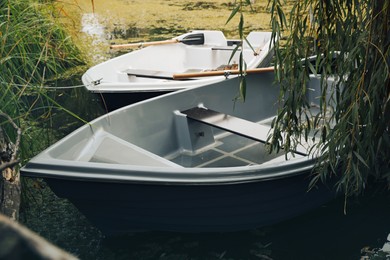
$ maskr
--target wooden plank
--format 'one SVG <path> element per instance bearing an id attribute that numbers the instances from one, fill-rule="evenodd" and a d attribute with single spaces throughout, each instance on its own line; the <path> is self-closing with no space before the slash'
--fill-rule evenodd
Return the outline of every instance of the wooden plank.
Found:
<path id="1" fill-rule="evenodd" d="M 190 109 L 182 111 L 180 112 L 187 116 L 187 118 L 201 122 L 211 126 L 216 127 L 229 132 L 251 139 L 263 143 L 267 143 L 267 139 L 269 132 L 271 128 L 267 126 L 262 125 L 240 118 L 230 115 L 218 112 L 210 109 L 199 107 L 195 107 Z M 307 152 L 297 151 L 294 150 L 293 152 L 301 155 L 306 156 Z"/>
<path id="2" fill-rule="evenodd" d="M 233 75 L 237 75 L 241 73 L 248 74 L 256 74 L 261 73 L 272 72 L 274 71 L 274 67 L 262 67 L 264 68 L 260 68 L 248 69 L 244 71 L 241 71 L 237 69 L 229 70 L 228 70 L 206 71 L 197 73 L 185 73 L 173 74 L 173 79 L 177 80 L 178 79 L 184 79 L 198 77 L 222 76 L 229 77 L 227 76 Z"/>

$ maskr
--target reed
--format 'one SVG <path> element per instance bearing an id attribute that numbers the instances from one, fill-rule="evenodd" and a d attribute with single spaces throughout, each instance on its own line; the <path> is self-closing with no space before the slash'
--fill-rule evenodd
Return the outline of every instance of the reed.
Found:
<path id="1" fill-rule="evenodd" d="M 49 80 L 59 77 L 70 68 L 83 64 L 83 57 L 56 19 L 55 10 L 50 2 L 41 4 L 36 1 L 14 0 L 0 1 L 0 112 L 9 115 L 12 119 L 23 131 L 21 159 L 27 159 L 37 152 L 43 149 L 51 135 L 47 133 L 43 134 L 42 122 L 50 120 L 50 116 L 53 110 L 66 110 L 55 101 L 56 95 L 49 89 L 43 88 Z M 9 126 L 9 122 L 2 119 L 0 123 L 10 141 L 14 142 L 16 137 L 14 129 Z"/>

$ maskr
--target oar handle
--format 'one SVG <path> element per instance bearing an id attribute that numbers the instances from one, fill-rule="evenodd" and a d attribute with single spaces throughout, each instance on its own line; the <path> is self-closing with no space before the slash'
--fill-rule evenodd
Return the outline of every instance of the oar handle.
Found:
<path id="1" fill-rule="evenodd" d="M 125 44 L 112 45 L 111 44 L 110 49 L 117 49 L 130 48 L 143 47 L 155 45 L 160 45 L 177 43 L 180 42 L 176 39 L 172 39 L 170 40 L 158 41 L 148 42 L 144 42 Z"/>
<path id="2" fill-rule="evenodd" d="M 220 71 L 213 71 L 194 73 L 187 73 L 173 74 L 173 79 L 183 79 L 199 77 L 220 76 L 224 76 L 240 74 L 240 70 L 224 70 Z M 249 69 L 244 72 L 247 74 L 254 74 L 259 73 L 270 72 L 274 71 L 274 67 L 264 67 L 266 68 L 261 68 Z"/>

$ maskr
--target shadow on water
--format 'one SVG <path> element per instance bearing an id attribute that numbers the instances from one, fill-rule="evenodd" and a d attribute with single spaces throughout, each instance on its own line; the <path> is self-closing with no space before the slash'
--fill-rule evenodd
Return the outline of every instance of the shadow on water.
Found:
<path id="1" fill-rule="evenodd" d="M 256 230 L 244 232 L 201 234 L 189 234 L 153 232 L 117 238 L 107 238 L 103 240 L 102 249 L 100 253 L 107 254 L 111 253 L 120 259 L 128 257 L 132 259 L 345 259 L 360 259 L 360 249 L 367 246 L 374 247 L 382 247 L 385 242 L 390 226 L 390 192 L 383 192 L 372 195 L 367 195 L 361 198 L 349 202 L 347 214 L 343 213 L 344 198 L 338 199 L 304 215 L 276 225 Z"/>
<path id="2" fill-rule="evenodd" d="M 310 213 L 272 227 L 269 238 L 272 242 L 273 246 L 273 251 L 275 259 L 359 259 L 361 249 L 366 246 L 373 247 L 382 247 L 385 242 L 390 229 L 390 192 L 377 192 L 374 190 L 369 190 L 365 196 L 353 199 L 347 202 L 346 214 L 344 214 L 344 198 L 340 198 Z"/>

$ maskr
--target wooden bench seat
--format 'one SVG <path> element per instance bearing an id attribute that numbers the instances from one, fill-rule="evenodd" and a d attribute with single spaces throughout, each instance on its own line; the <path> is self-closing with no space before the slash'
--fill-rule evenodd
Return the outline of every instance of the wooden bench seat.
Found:
<path id="1" fill-rule="evenodd" d="M 209 109 L 202 107 L 196 107 L 186 110 L 180 112 L 186 115 L 190 119 L 236 134 L 262 143 L 267 143 L 267 139 L 269 132 L 271 128 L 267 126 L 256 123 L 240 118 L 230 115 L 222 113 Z M 300 145 L 293 152 L 297 154 L 305 156 L 308 154 L 306 148 Z"/>

